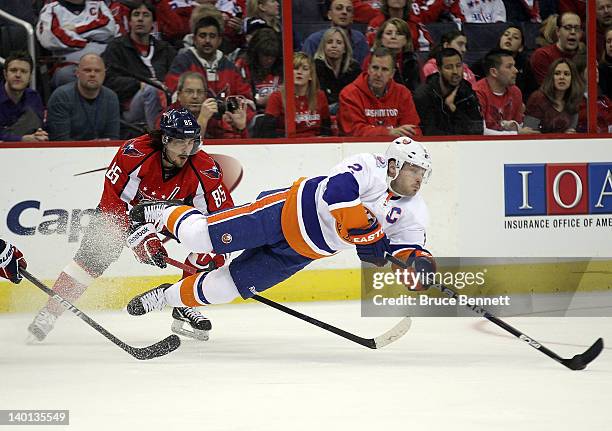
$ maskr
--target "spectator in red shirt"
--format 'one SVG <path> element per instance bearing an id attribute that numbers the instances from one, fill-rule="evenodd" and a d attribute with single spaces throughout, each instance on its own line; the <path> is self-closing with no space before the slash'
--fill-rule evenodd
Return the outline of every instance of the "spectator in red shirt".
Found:
<path id="1" fill-rule="evenodd" d="M 459 22 L 465 21 L 465 17 L 464 17 L 458 0 L 415 0 L 419 10 L 419 14 L 422 24 L 426 24 L 445 20 Z"/>
<path id="2" fill-rule="evenodd" d="M 557 17 L 557 42 L 551 45 L 539 48 L 532 54 L 530 61 L 534 78 L 538 84 L 542 84 L 543 81 L 548 72 L 549 67 L 553 61 L 560 58 L 571 59 L 578 53 L 580 38 L 582 34 L 581 21 L 579 16 L 573 13 L 565 13 Z"/>
<path id="3" fill-rule="evenodd" d="M 552 63 L 541 87 L 532 94 L 528 101 L 525 113 L 524 126 L 543 133 L 575 133 L 578 119 L 578 108 L 583 95 L 583 84 L 572 61 L 564 58 L 559 58 Z"/>
<path id="4" fill-rule="evenodd" d="M 113 16 L 118 28 L 118 32 L 121 36 L 129 33 L 129 23 L 130 7 L 132 4 L 132 0 L 116 0 L 110 2 L 108 6 Z"/>
<path id="5" fill-rule="evenodd" d="M 414 51 L 412 38 L 406 22 L 399 18 L 391 18 L 383 23 L 377 30 L 373 48 L 384 47 L 388 49 L 395 57 L 395 69 L 394 80 L 410 89 L 411 91 L 415 91 L 421 81 L 421 73 L 417 58 Z M 366 70 L 370 61 L 370 56 L 368 56 L 361 67 Z"/>
<path id="6" fill-rule="evenodd" d="M 411 1 L 407 0 L 382 0 L 380 10 L 377 10 L 375 15 L 368 21 L 368 27 L 366 36 L 370 45 L 373 46 L 375 41 L 376 35 L 379 28 L 382 24 L 392 18 L 400 19 L 406 22 L 410 32 L 414 47 L 414 51 L 429 51 L 430 46 L 434 43 L 426 28 L 422 25 L 418 14 L 414 13 L 419 11 L 418 6 Z"/>
<path id="7" fill-rule="evenodd" d="M 178 54 L 175 58 L 166 77 L 165 82 L 170 91 L 176 91 L 179 76 L 186 71 L 193 71 L 202 74 L 205 78 L 210 96 L 221 100 L 226 100 L 228 96 L 242 96 L 247 102 L 247 123 L 251 121 L 254 115 L 254 103 L 250 86 L 240 75 L 234 64 L 218 49 L 222 41 L 222 25 L 218 20 L 210 16 L 206 16 L 198 21 L 194 26 L 194 46 Z"/>
<path id="8" fill-rule="evenodd" d="M 392 53 L 383 46 L 374 50 L 368 69 L 360 75 L 357 79 L 342 90 L 340 94 L 339 121 L 339 126 L 342 133 L 351 136 L 406 136 L 415 137 L 421 135 L 420 126 L 420 120 L 411 93 L 405 86 L 398 84 L 392 79 L 394 72 L 394 59 Z"/>
<path id="9" fill-rule="evenodd" d="M 299 52 L 294 54 L 293 64 L 294 70 L 295 108 L 296 137 L 327 136 L 331 134 L 331 123 L 327 99 L 324 92 L 320 90 L 314 64 L 311 58 L 305 53 Z M 260 130 L 267 130 L 269 133 L 257 137 L 276 137 L 284 135 L 285 123 L 285 98 L 284 86 L 270 96 Z M 272 130 L 276 130 L 276 135 L 271 134 Z"/>
<path id="10" fill-rule="evenodd" d="M 338 27 L 332 27 L 325 32 L 314 57 L 317 74 L 321 89 L 326 93 L 331 115 L 337 114 L 339 95 L 341 90 L 356 79 L 361 72 L 361 66 L 353 59 L 351 46 L 347 35 L 345 31 Z"/>
<path id="11" fill-rule="evenodd" d="M 159 30 L 164 39 L 179 47 L 181 41 L 190 31 L 190 25 L 191 17 L 195 9 L 199 6 L 207 6 L 215 9 L 221 14 L 224 24 L 224 38 L 230 41 L 240 40 L 240 35 L 242 24 L 242 19 L 237 15 L 241 15 L 243 11 L 238 1 L 232 0 L 224 0 L 222 6 L 223 11 L 216 8 L 217 0 L 160 0 L 157 6 L 157 10 Z"/>
<path id="12" fill-rule="evenodd" d="M 515 66 L 514 58 L 511 51 L 499 49 L 494 49 L 487 54 L 484 59 L 484 68 L 487 74 L 485 78 L 478 81 L 473 87 L 479 99 L 482 114 L 485 121 L 484 134 L 488 135 L 532 133 L 531 129 L 522 128 L 524 108 L 521 91 L 515 84 L 518 71 Z"/>
<path id="13" fill-rule="evenodd" d="M 467 35 L 461 30 L 452 30 L 444 34 L 443 34 L 438 45 L 430 52 L 428 61 L 423 65 L 422 70 L 424 77 L 426 78 L 430 75 L 439 71 L 436 62 L 437 55 L 443 48 L 452 48 L 459 52 L 463 59 L 464 56 L 467 51 Z M 465 62 L 463 64 L 463 78 L 473 85 L 476 81 L 476 76 Z"/>
<path id="14" fill-rule="evenodd" d="M 282 43 L 278 33 L 268 27 L 264 27 L 254 32 L 246 51 L 246 56 L 241 57 L 236 61 L 236 65 L 243 79 L 248 82 L 254 95 L 255 103 L 258 113 L 264 113 L 269 98 L 272 93 L 278 90 L 282 82 L 283 69 L 282 60 Z"/>

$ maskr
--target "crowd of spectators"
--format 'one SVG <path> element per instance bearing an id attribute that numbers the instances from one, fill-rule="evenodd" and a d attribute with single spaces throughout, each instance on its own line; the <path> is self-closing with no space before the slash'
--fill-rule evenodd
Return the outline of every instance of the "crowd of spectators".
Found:
<path id="1" fill-rule="evenodd" d="M 38 64 L 23 50 L 0 53 L 5 57 L 0 95 L 0 141 L 91 140 L 127 138 L 158 127 L 160 115 L 171 107 L 185 107 L 195 115 L 207 139 L 268 138 L 285 136 L 285 105 L 292 103 L 295 113 L 296 136 L 332 136 L 498 135 L 587 132 L 587 43 L 597 44 L 597 132 L 612 132 L 612 0 L 596 0 L 597 31 L 594 39 L 586 40 L 586 2 L 582 0 L 312 0 L 311 14 L 303 22 L 300 0 L 294 0 L 294 100 L 287 101 L 284 85 L 281 9 L 279 0 L 38 0 L 31 2 L 6 1 L 2 9 L 35 25 Z M 36 90 L 28 85 L 35 74 L 40 80 Z M 472 30 L 478 26 L 486 30 L 481 34 Z"/>

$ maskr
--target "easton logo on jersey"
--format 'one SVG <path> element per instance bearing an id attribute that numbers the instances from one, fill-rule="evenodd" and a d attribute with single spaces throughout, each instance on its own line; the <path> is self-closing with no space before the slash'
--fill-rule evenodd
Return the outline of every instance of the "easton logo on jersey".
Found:
<path id="1" fill-rule="evenodd" d="M 123 150 L 123 154 L 130 157 L 140 157 L 144 156 L 144 153 L 143 153 L 134 147 L 134 144 L 130 141 L 124 146 Z"/>
<path id="2" fill-rule="evenodd" d="M 612 214 L 612 162 L 599 162 L 597 163 L 580 163 L 518 164 L 505 164 L 504 171 L 505 216 L 569 215 L 590 214 Z"/>
<path id="3" fill-rule="evenodd" d="M 204 170 L 200 170 L 200 172 L 209 178 L 214 179 L 219 179 L 221 175 L 221 173 L 217 167 L 217 166 L 212 167 L 214 168 Z"/>

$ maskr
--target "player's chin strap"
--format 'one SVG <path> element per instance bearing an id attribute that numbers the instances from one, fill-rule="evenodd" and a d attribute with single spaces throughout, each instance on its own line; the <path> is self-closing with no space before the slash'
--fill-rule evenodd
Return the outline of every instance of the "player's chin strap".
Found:
<path id="1" fill-rule="evenodd" d="M 322 321 L 321 321 L 266 298 L 255 294 L 252 299 L 300 319 L 308 323 L 326 330 L 365 347 L 372 349 L 379 349 L 401 338 L 409 329 L 411 325 L 411 321 L 410 317 L 405 317 L 393 327 L 380 336 L 373 338 L 365 338 L 361 337 Z M 166 257 L 165 259 L 168 264 L 176 267 L 190 273 L 195 273 L 195 269 L 176 260 Z"/>
<path id="2" fill-rule="evenodd" d="M 575 355 L 572 359 L 564 359 L 535 340 L 495 316 L 480 306 L 464 304 L 466 307 L 478 314 L 480 314 L 488 320 L 521 340 L 526 342 L 532 347 L 540 351 L 552 359 L 573 370 L 579 370 L 583 369 L 600 354 L 603 349 L 603 340 L 601 337 L 583 353 Z M 431 284 L 429 287 L 437 288 L 442 293 L 458 301 L 459 296 L 454 290 L 447 287 L 442 284 Z M 402 268 L 406 269 L 410 266 L 405 262 L 387 253 L 386 257 L 388 261 Z"/>

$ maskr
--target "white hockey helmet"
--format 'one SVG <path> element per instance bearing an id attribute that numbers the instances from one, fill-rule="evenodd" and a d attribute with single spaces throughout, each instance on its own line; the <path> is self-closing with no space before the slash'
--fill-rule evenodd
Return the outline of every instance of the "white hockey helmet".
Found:
<path id="1" fill-rule="evenodd" d="M 388 162 L 393 158 L 396 168 L 396 173 L 394 177 L 387 176 L 387 184 L 389 185 L 392 180 L 396 179 L 405 162 L 406 163 L 426 169 L 423 178 L 423 183 L 427 183 L 432 171 L 432 164 L 430 156 L 427 151 L 421 143 L 415 141 L 408 137 L 398 137 L 388 147 L 386 151 L 385 156 Z"/>

